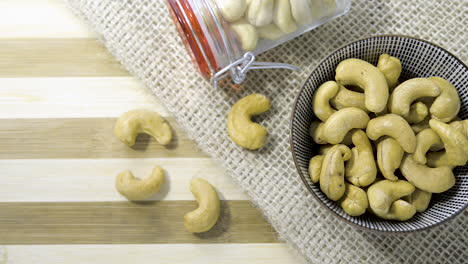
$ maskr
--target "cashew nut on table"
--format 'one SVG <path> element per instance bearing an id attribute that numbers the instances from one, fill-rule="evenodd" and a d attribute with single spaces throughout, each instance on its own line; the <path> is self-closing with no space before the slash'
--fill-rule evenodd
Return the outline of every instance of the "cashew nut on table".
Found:
<path id="1" fill-rule="evenodd" d="M 156 166 L 149 177 L 142 180 L 135 178 L 131 171 L 127 170 L 117 175 L 115 186 L 119 193 L 124 196 L 129 200 L 144 200 L 149 198 L 155 194 L 159 191 L 163 183 L 165 178 L 163 169 L 159 166 Z"/>

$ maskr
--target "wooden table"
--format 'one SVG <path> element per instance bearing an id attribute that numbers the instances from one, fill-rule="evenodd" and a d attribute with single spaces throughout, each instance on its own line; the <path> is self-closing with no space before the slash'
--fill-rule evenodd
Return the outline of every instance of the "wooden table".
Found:
<path id="1" fill-rule="evenodd" d="M 276 235 L 259 211 L 252 207 L 246 196 L 232 180 L 178 128 L 160 102 L 134 78 L 130 76 L 96 40 L 94 34 L 74 16 L 60 0 L 0 0 L 0 264 L 73 263 L 249 263 L 301 263 L 300 259 L 276 239 Z M 116 117 L 133 108 L 150 108 L 164 115 L 175 128 L 178 144 L 167 148 L 157 145 L 152 138 L 142 136 L 134 149 L 128 148 L 113 137 L 112 130 Z M 197 207 L 189 188 L 189 180 L 194 177 L 202 177 L 210 181 L 218 190 L 223 200 L 223 214 L 219 223 L 211 232 L 194 236 L 183 229 L 183 215 Z M 157 163 L 168 172 L 168 183 L 153 201 L 142 203 L 129 203 L 115 191 L 114 182 L 116 173 L 129 168 L 139 177 L 146 177 Z"/>

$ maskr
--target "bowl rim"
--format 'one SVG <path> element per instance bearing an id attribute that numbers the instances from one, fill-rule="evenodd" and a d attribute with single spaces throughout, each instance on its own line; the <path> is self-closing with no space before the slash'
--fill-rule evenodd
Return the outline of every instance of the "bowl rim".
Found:
<path id="1" fill-rule="evenodd" d="M 403 230 L 399 231 L 393 230 L 381 230 L 360 225 L 353 222 L 343 217 L 324 204 L 314 191 L 306 180 L 301 170 L 294 150 L 293 135 L 293 124 L 294 116 L 296 112 L 299 99 L 305 90 L 304 88 L 311 76 L 318 68 L 322 64 L 332 56 L 344 48 L 359 42 L 374 39 L 392 37 L 407 39 L 412 39 L 417 41 L 426 43 L 440 49 L 452 57 L 467 69 L 467 66 L 464 62 L 453 54 L 442 47 L 429 41 L 410 36 L 397 34 L 386 34 L 382 35 L 378 35 L 362 38 L 345 44 L 339 47 L 330 53 L 321 60 L 317 64 L 308 75 L 306 79 L 302 84 L 300 89 L 294 100 L 290 117 L 289 128 L 289 137 L 290 149 L 296 170 L 306 188 L 319 203 L 323 207 L 329 211 L 340 220 L 357 228 L 364 231 L 370 231 L 374 233 L 399 234 L 400 233 L 412 233 L 430 229 L 453 219 L 466 209 L 468 207 L 468 203 L 466 204 L 452 215 L 434 224 L 419 228 L 415 228 L 410 230 Z M 391 221 L 390 219 L 385 221 Z"/>

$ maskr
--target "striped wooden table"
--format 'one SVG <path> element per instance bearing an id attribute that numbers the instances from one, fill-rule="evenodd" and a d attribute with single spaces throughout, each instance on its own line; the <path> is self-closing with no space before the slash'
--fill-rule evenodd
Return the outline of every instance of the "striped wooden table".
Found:
<path id="1" fill-rule="evenodd" d="M 243 193 L 221 169 L 176 127 L 177 146 L 162 147 L 148 137 L 141 137 L 135 148 L 127 148 L 112 135 L 112 128 L 116 118 L 125 111 L 136 108 L 149 108 L 161 113 L 175 126 L 160 102 L 125 71 L 95 39 L 95 35 L 72 14 L 60 0 L 0 0 L 0 172 L 0 264 L 65 263 L 181 263 L 302 263 L 300 259 L 275 238 L 275 233 L 259 212 L 253 208 Z M 197 207 L 189 190 L 189 180 L 195 176 L 207 179 L 217 188 L 222 198 L 223 211 L 220 223 L 208 233 L 195 235 L 185 232 L 183 225 L 183 215 Z M 168 171 L 168 182 L 154 200 L 142 203 L 129 203 L 114 190 L 114 180 L 117 173 L 130 168 L 136 176 L 145 177 L 156 163 Z"/>

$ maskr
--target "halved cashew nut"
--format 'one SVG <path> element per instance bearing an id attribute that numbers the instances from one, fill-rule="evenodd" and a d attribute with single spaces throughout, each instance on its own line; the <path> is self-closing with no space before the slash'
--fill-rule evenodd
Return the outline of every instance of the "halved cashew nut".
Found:
<path id="1" fill-rule="evenodd" d="M 309 0 L 290 0 L 291 8 L 292 15 L 297 24 L 302 25 L 308 24 L 310 22 L 316 17 L 316 12 L 317 12 L 314 8 L 311 1 Z"/>
<path id="2" fill-rule="evenodd" d="M 246 0 L 216 0 L 217 5 L 221 13 L 225 20 L 229 22 L 233 22 L 238 20 L 242 17 L 243 17 L 245 12 L 247 8 L 247 4 Z"/>
<path id="3" fill-rule="evenodd" d="M 385 138 L 379 142 L 378 141 L 377 148 L 377 161 L 379 168 L 385 179 L 392 181 L 397 181 L 398 177 L 394 175 L 395 170 L 399 168 L 404 154 L 403 150 L 399 143 L 393 138 Z"/>
<path id="4" fill-rule="evenodd" d="M 269 24 L 273 21 L 273 17 L 274 5 L 275 0 L 251 0 L 251 1 L 248 7 L 247 14 L 247 19 L 250 23 L 251 25 L 259 27 L 264 26 Z"/>
<path id="5" fill-rule="evenodd" d="M 371 211 L 378 216 L 385 219 L 404 221 L 410 219 L 416 212 L 416 208 L 407 202 L 399 199 L 405 196 L 409 195 L 414 192 L 415 188 L 411 183 L 401 180 L 395 181 L 383 180 L 373 184 L 368 188 L 367 192 L 369 204 Z"/>
<path id="6" fill-rule="evenodd" d="M 268 39 L 270 40 L 274 40 L 279 38 L 285 35 L 275 24 L 269 24 L 269 25 L 258 27 L 257 26 L 257 31 L 260 38 Z"/>
<path id="7" fill-rule="evenodd" d="M 159 143 L 163 145 L 169 144 L 172 138 L 172 132 L 170 127 L 166 120 L 157 113 L 156 112 L 144 109 L 135 109 L 122 114 L 117 121 L 114 128 L 114 133 L 116 137 L 129 146 L 133 146 L 139 133 L 145 133 L 151 135 Z"/>
<path id="8" fill-rule="evenodd" d="M 190 232 L 195 233 L 205 232 L 211 229 L 216 223 L 220 215 L 220 201 L 218 197 L 217 192 L 211 184 L 205 180 L 200 178 L 195 178 L 191 180 L 190 189 L 198 203 L 199 207 L 195 210 L 188 213 L 184 215 L 184 225 L 186 229 Z"/>
<path id="9" fill-rule="evenodd" d="M 326 194 L 329 199 L 336 201 L 342 197 L 345 191 L 344 176 L 345 173 L 344 162 L 350 159 L 352 155 L 351 151 L 347 146 L 343 145 L 335 145 L 326 153 L 323 161 L 319 179 L 320 183 L 320 189 Z"/>
<path id="10" fill-rule="evenodd" d="M 457 91 L 455 87 L 448 81 L 442 78 L 438 77 L 431 77 L 427 79 L 429 79 L 435 83 L 441 90 L 441 94 L 437 97 L 432 105 L 431 104 L 430 111 L 432 117 L 443 122 L 448 122 L 455 118 L 460 110 L 461 104 L 459 96 Z"/>
<path id="11" fill-rule="evenodd" d="M 287 34 L 291 33 L 297 30 L 297 26 L 292 16 L 290 0 L 275 0 L 275 5 L 273 17 L 273 20 L 276 25 L 282 31 Z"/>
<path id="12" fill-rule="evenodd" d="M 389 110 L 393 113 L 401 116 L 405 118 L 408 118 L 410 110 L 410 105 L 416 100 L 422 97 L 434 97 L 439 96 L 441 91 L 436 83 L 426 78 L 414 78 L 404 82 L 397 86 L 391 95 L 389 101 Z"/>
<path id="13" fill-rule="evenodd" d="M 365 213 L 368 206 L 368 201 L 366 192 L 362 189 L 351 184 L 345 183 L 345 193 L 338 202 L 338 203 L 348 215 L 357 216 L 361 215 Z"/>
<path id="14" fill-rule="evenodd" d="M 366 112 L 358 108 L 350 107 L 338 111 L 331 115 L 323 125 L 323 131 L 322 136 L 325 141 L 331 144 L 337 144 L 343 141 L 346 135 L 350 130 L 355 128 L 362 129 L 366 127 L 370 119 Z"/>
<path id="15" fill-rule="evenodd" d="M 131 172 L 132 171 L 127 170 L 117 175 L 115 184 L 116 188 L 120 194 L 124 196 L 129 200 L 144 200 L 149 198 L 155 194 L 159 191 L 163 183 L 165 178 L 163 169 L 157 165 L 153 170 L 151 175 L 148 178 L 141 180 L 135 177 Z"/>
<path id="16" fill-rule="evenodd" d="M 323 122 L 315 121 L 311 124 L 310 128 L 309 133 L 310 131 L 310 135 L 315 143 L 320 144 L 327 144 L 323 136 L 323 130 L 324 124 Z"/>
<path id="17" fill-rule="evenodd" d="M 339 85 L 339 90 L 335 97 L 331 98 L 330 103 L 333 107 L 339 110 L 344 109 L 342 108 L 354 107 L 359 108 L 367 112 L 369 112 L 368 111 L 365 105 L 365 97 L 364 93 L 363 93 L 352 91 L 348 89 L 342 85 Z"/>
<path id="18" fill-rule="evenodd" d="M 406 119 L 410 124 L 422 122 L 428 115 L 429 114 L 429 110 L 427 106 L 423 103 L 421 102 L 416 102 L 410 106 L 410 109 L 408 117 Z"/>
<path id="19" fill-rule="evenodd" d="M 339 87 L 337 83 L 333 81 L 328 81 L 321 85 L 317 90 L 314 95 L 313 100 L 313 112 L 318 118 L 324 122 L 334 113 L 337 111 L 331 107 L 329 102 L 331 98 L 338 94 Z"/>
<path id="20" fill-rule="evenodd" d="M 448 124 L 442 122 L 434 119 L 429 120 L 429 124 L 432 129 L 439 136 L 442 141 L 444 145 L 445 151 L 429 153 L 427 157 L 427 161 L 429 166 L 433 167 L 446 166 L 461 166 L 465 165 L 468 159 L 468 139 L 464 135 Z"/>
<path id="21" fill-rule="evenodd" d="M 377 68 L 368 62 L 358 59 L 348 59 L 339 63 L 336 69 L 336 73 L 335 78 L 337 82 L 343 85 L 354 85 L 358 86 L 364 90 L 366 107 L 369 111 L 377 113 L 384 111 L 386 107 L 389 95 L 389 89 L 384 74 Z"/>
<path id="22" fill-rule="evenodd" d="M 251 116 L 260 114 L 270 109 L 271 103 L 268 98 L 260 94 L 252 94 L 241 99 L 233 105 L 228 115 L 227 127 L 228 133 L 233 142 L 242 147 L 253 150 L 258 149 L 264 146 L 267 133 L 266 128 L 251 120 Z"/>
<path id="23" fill-rule="evenodd" d="M 392 137 L 398 142 L 405 152 L 410 153 L 414 153 L 416 146 L 416 138 L 414 133 L 409 125 L 406 120 L 399 116 L 394 114 L 388 114 L 383 116 L 372 119 L 368 124 L 366 131 L 368 137 L 372 140 L 376 140 L 382 136 L 386 135 Z"/>
<path id="24" fill-rule="evenodd" d="M 389 54 L 381 54 L 378 61 L 377 67 L 384 75 L 388 85 L 390 89 L 392 89 L 396 87 L 402 70 L 402 66 L 400 61 L 398 58 L 390 56 Z"/>
<path id="25" fill-rule="evenodd" d="M 414 192 L 408 196 L 403 197 L 402 199 L 413 205 L 416 209 L 416 211 L 421 213 L 425 211 L 428 208 L 432 195 L 430 192 L 427 192 L 420 189 L 416 188 Z"/>
<path id="26" fill-rule="evenodd" d="M 324 156 L 322 155 L 317 155 L 310 159 L 309 165 L 308 172 L 309 170 L 309 175 L 313 183 L 317 183 L 319 181 L 320 177 L 320 173 L 322 165 L 323 159 L 324 161 Z"/>
<path id="27" fill-rule="evenodd" d="M 355 130 L 352 134 L 352 141 L 355 146 L 352 150 L 352 155 L 351 159 L 347 163 L 345 169 L 345 175 L 347 180 L 356 186 L 360 187 L 360 186 L 364 187 L 369 185 L 375 181 L 377 173 L 377 169 L 374 158 L 372 146 L 365 132 L 361 130 Z"/>
<path id="28" fill-rule="evenodd" d="M 443 143 L 438 135 L 431 128 L 427 128 L 420 132 L 416 135 L 416 149 L 413 157 L 415 161 L 421 164 L 426 164 L 427 160 L 426 158 L 426 154 L 430 149 L 432 150 L 436 148 L 439 149 L 445 148 L 444 147 Z"/>
<path id="29" fill-rule="evenodd" d="M 258 39 L 258 34 L 256 28 L 248 22 L 248 21 L 244 19 L 241 19 L 237 21 L 230 24 L 232 29 L 236 34 L 243 50 L 246 51 L 251 51 L 255 49 L 257 45 Z"/>
<path id="30" fill-rule="evenodd" d="M 405 178 L 416 187 L 422 190 L 433 193 L 440 193 L 445 191 L 451 188 L 455 183 L 455 177 L 450 167 L 446 166 L 434 168 L 431 168 L 425 165 L 417 163 L 414 159 L 412 155 L 406 155 L 403 159 L 400 170 Z"/>

